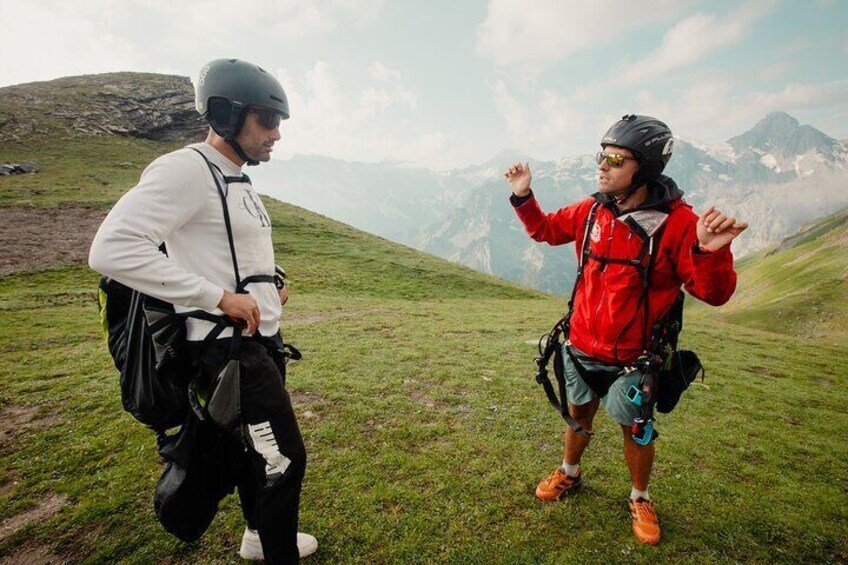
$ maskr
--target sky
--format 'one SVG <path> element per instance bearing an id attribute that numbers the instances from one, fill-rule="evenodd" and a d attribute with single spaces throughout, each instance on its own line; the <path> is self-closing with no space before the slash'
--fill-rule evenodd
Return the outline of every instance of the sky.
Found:
<path id="1" fill-rule="evenodd" d="M 838 139 L 848 139 L 848 0 L 462 0 L 306 0 L 171 0 L 0 0 L 0 87 L 67 76 L 116 71 L 158 72 L 195 78 L 204 63 L 217 58 L 241 58 L 262 66 L 280 80 L 288 95 L 292 118 L 283 124 L 275 159 L 310 153 L 363 162 L 393 162 L 444 169 L 482 163 L 501 152 L 547 160 L 595 152 L 605 130 L 625 113 L 650 114 L 667 122 L 678 138 L 715 145 L 746 131 L 769 112 L 780 109 Z"/>

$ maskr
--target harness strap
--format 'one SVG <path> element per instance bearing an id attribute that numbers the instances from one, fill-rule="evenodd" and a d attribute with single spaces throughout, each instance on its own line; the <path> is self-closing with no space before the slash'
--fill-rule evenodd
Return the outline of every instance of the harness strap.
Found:
<path id="1" fill-rule="evenodd" d="M 547 343 L 542 351 L 540 342 L 540 351 L 541 355 L 536 361 L 539 369 L 536 375 L 536 382 L 542 385 L 548 399 L 551 404 L 560 414 L 567 424 L 574 432 L 587 437 L 591 437 L 592 432 L 583 427 L 571 417 L 568 408 L 568 401 L 563 367 L 562 348 L 560 338 L 563 334 L 563 329 L 567 322 L 564 318 L 558 322 L 547 336 Z M 554 372 L 557 380 L 560 398 L 558 399 L 548 374 L 547 366 L 552 356 L 554 360 Z"/>
<path id="2" fill-rule="evenodd" d="M 247 285 L 254 283 L 265 283 L 276 284 L 275 276 L 271 275 L 251 275 L 241 280 L 239 287 L 237 288 L 237 292 L 241 293 L 246 292 Z"/>
<path id="3" fill-rule="evenodd" d="M 197 152 L 203 159 L 206 163 L 211 173 L 220 197 L 222 204 L 224 218 L 234 271 L 236 284 L 234 288 L 239 289 L 241 282 L 231 223 L 228 207 L 227 198 L 227 193 L 219 180 L 219 176 L 224 182 L 225 186 L 233 182 L 245 182 L 244 176 L 238 177 L 228 177 L 224 175 L 222 171 L 207 158 L 199 149 L 192 147 L 191 149 Z M 248 177 L 247 182 L 250 182 Z"/>
<path id="4" fill-rule="evenodd" d="M 570 331 L 570 320 L 573 310 L 574 301 L 585 263 L 585 258 L 589 256 L 588 245 L 590 234 L 600 202 L 595 201 L 586 220 L 581 252 L 578 256 L 578 267 L 571 295 L 568 302 L 568 310 L 564 317 L 557 322 L 547 337 L 547 341 L 543 349 L 542 342 L 546 336 L 541 337 L 539 346 L 540 356 L 536 360 L 538 370 L 535 378 L 536 382 L 542 385 L 550 403 L 560 414 L 571 429 L 577 433 L 586 437 L 590 437 L 592 432 L 584 428 L 570 416 L 564 375 L 562 353 L 562 343 L 561 338 L 567 339 Z M 559 399 L 557 397 L 549 377 L 547 367 L 552 356 L 554 360 L 554 372 L 558 383 Z"/>

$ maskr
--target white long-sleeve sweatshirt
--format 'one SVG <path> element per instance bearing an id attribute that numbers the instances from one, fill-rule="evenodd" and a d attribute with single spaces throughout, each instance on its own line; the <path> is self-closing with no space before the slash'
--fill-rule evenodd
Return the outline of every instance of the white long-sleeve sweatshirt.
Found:
<path id="1" fill-rule="evenodd" d="M 199 309 L 221 314 L 217 307 L 225 289 L 235 291 L 235 276 L 220 197 L 212 174 L 202 157 L 189 147 L 197 148 L 227 176 L 239 176 L 242 170 L 208 143 L 197 143 L 157 158 L 142 173 L 139 183 L 122 197 L 111 210 L 95 235 L 89 255 L 89 266 L 97 271 L 143 293 L 173 304 L 178 312 Z M 273 275 L 275 266 L 270 219 L 258 195 L 248 182 L 236 182 L 225 186 L 236 254 L 241 278 L 253 275 Z M 281 306 L 275 285 L 267 283 L 253 283 L 246 289 L 257 301 L 260 311 L 259 333 L 272 336 L 278 331 Z M 202 340 L 212 327 L 211 323 L 190 318 L 187 323 L 188 340 Z M 158 248 L 163 241 L 166 245 L 168 257 L 161 253 Z M 220 337 L 231 336 L 229 328 Z"/>

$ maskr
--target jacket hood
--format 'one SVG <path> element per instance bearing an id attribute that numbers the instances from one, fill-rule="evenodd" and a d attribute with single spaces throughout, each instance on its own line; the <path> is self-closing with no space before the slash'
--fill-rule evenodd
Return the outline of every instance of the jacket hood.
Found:
<path id="1" fill-rule="evenodd" d="M 682 199 L 683 192 L 672 178 L 665 175 L 659 175 L 658 178 L 649 180 L 647 184 L 647 198 L 641 205 L 629 211 L 630 212 L 638 210 L 653 209 L 666 212 L 670 212 L 673 203 Z M 613 197 L 611 195 L 598 192 L 592 196 L 602 204 L 612 209 L 618 213 Z"/>

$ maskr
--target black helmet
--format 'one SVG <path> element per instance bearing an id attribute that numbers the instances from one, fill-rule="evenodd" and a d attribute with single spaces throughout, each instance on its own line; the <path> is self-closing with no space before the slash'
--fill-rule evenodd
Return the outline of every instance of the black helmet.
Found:
<path id="1" fill-rule="evenodd" d="M 601 146 L 613 145 L 629 149 L 633 154 L 640 166 L 638 171 L 634 178 L 634 184 L 659 177 L 671 157 L 673 149 L 673 137 L 670 128 L 663 122 L 653 117 L 629 114 L 624 116 L 609 128 L 601 141 Z"/>
<path id="2" fill-rule="evenodd" d="M 259 106 L 272 109 L 280 113 L 282 119 L 288 119 L 290 115 L 287 97 L 280 83 L 270 74 L 258 66 L 242 60 L 234 59 L 217 59 L 205 65 L 200 72 L 196 85 L 196 109 L 205 118 L 216 133 L 228 140 L 234 139 L 243 125 L 247 108 L 251 106 Z"/>

